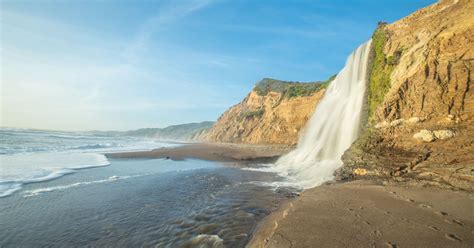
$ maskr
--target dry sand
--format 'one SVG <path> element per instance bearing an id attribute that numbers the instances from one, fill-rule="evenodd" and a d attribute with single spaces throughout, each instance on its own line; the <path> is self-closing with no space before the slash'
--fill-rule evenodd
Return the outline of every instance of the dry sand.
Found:
<path id="1" fill-rule="evenodd" d="M 278 211 L 270 215 L 261 223 L 248 247 L 474 247 L 474 195 L 468 192 L 447 190 L 435 188 L 422 188 L 414 186 L 406 187 L 400 185 L 396 186 L 382 186 L 366 181 L 354 181 L 349 183 L 326 185 L 304 191 L 299 198 L 286 204 Z"/>

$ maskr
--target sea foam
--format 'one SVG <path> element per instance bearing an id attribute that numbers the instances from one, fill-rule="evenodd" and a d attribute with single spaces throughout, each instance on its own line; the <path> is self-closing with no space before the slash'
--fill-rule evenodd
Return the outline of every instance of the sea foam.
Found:
<path id="1" fill-rule="evenodd" d="M 65 185 L 54 186 L 50 187 L 40 188 L 37 189 L 24 191 L 22 194 L 25 197 L 37 196 L 43 193 L 61 190 L 67 190 L 65 189 L 73 188 L 86 185 L 98 184 L 105 183 L 132 178 L 145 176 L 150 175 L 151 175 L 151 173 L 149 174 L 138 175 L 118 176 L 111 176 L 105 179 L 98 180 L 92 181 L 79 182 Z"/>
<path id="2" fill-rule="evenodd" d="M 95 153 L 74 153 L 64 152 L 62 153 L 41 153 L 19 154 L 4 155 L 0 156 L 1 169 L 2 171 L 0 179 L 0 198 L 8 196 L 21 189 L 24 184 L 43 182 L 59 178 L 65 175 L 73 173 L 81 169 L 97 167 L 110 165 L 110 163 L 104 155 Z"/>
<path id="3" fill-rule="evenodd" d="M 20 190 L 24 184 L 42 182 L 56 179 L 68 174 L 74 173 L 81 169 L 105 166 L 111 164 L 102 153 L 118 152 L 123 151 L 140 151 L 153 149 L 168 146 L 175 146 L 179 144 L 166 143 L 156 140 L 136 137 L 96 135 L 88 133 L 76 132 L 64 132 L 7 128 L 0 128 L 0 198 L 8 196 Z"/>

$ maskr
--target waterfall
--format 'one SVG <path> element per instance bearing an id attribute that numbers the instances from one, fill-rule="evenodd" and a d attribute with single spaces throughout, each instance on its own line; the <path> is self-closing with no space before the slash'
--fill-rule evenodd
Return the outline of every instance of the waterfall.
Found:
<path id="1" fill-rule="evenodd" d="M 276 163 L 274 168 L 279 174 L 289 178 L 290 182 L 302 188 L 309 188 L 318 186 L 327 181 L 333 179 L 333 174 L 337 168 L 342 165 L 341 157 L 343 154 L 357 138 L 366 84 L 367 65 L 370 49 L 371 39 L 356 49 L 348 58 L 344 67 L 329 86 L 323 98 L 318 105 L 311 118 L 302 132 L 296 149 L 281 157 Z"/>

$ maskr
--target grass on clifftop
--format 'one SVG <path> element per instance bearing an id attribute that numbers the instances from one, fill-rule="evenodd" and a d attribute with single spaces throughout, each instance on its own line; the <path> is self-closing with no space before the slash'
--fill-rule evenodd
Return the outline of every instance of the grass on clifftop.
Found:
<path id="1" fill-rule="evenodd" d="M 372 67 L 370 77 L 369 88 L 368 92 L 369 114 L 369 118 L 372 117 L 376 109 L 383 101 L 386 94 L 391 86 L 390 76 L 395 66 L 398 62 L 401 56 L 402 50 L 397 50 L 393 56 L 389 56 L 387 57 L 384 53 L 383 49 L 388 38 L 388 34 L 384 27 L 385 25 L 383 24 L 378 26 L 372 37 L 372 44 L 374 51 L 374 57 L 372 63 Z"/>
<path id="2" fill-rule="evenodd" d="M 328 87 L 329 83 L 333 81 L 336 75 L 334 75 L 327 80 L 322 82 L 305 83 L 297 82 L 289 82 L 266 78 L 262 80 L 255 86 L 254 90 L 258 95 L 262 96 L 266 96 L 270 92 L 274 92 L 281 93 L 284 98 L 291 98 L 301 96 L 310 96 L 315 92 L 319 90 Z"/>

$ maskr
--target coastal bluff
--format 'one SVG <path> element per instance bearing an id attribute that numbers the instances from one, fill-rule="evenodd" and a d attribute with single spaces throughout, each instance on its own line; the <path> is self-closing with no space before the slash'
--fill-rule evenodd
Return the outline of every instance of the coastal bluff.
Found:
<path id="1" fill-rule="evenodd" d="M 403 181 L 424 185 L 433 185 L 474 191 L 474 96 L 472 88 L 474 63 L 474 1 L 466 0 L 444 0 L 420 10 L 392 24 L 380 23 L 373 36 L 373 55 L 370 63 L 371 71 L 367 94 L 366 120 L 359 138 L 343 156 L 344 166 L 336 173 L 339 179 L 354 178 L 377 179 Z"/>
<path id="2" fill-rule="evenodd" d="M 366 96 L 360 128 L 359 137 L 344 154 L 342 158 L 344 164 L 335 172 L 336 179 L 343 183 L 331 182 L 321 186 L 305 190 L 296 200 L 290 201 L 268 217 L 257 229 L 248 247 L 473 247 L 472 231 L 474 226 L 473 207 L 474 173 L 474 96 L 472 92 L 474 45 L 474 0 L 442 0 L 391 24 L 380 22 L 372 37 L 372 52 L 370 56 Z"/>
<path id="3" fill-rule="evenodd" d="M 317 105 L 324 95 L 327 86 L 334 78 L 334 76 L 326 81 L 309 83 L 291 82 L 266 78 L 258 82 L 253 89 L 245 98 L 243 101 L 232 107 L 222 114 L 210 130 L 201 137 L 204 141 L 230 143 L 257 144 L 278 144 L 295 145 L 298 141 L 298 135 L 304 127 L 306 123 L 313 113 Z"/>

